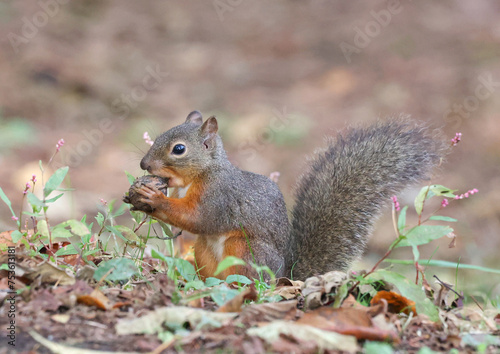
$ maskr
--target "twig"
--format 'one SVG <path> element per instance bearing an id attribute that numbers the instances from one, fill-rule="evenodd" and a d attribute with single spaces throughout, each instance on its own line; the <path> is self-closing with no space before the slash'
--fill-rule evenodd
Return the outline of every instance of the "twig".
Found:
<path id="1" fill-rule="evenodd" d="M 163 240 L 172 240 L 177 238 L 182 235 L 183 230 L 180 230 L 178 233 L 171 237 L 163 237 L 157 236 L 158 239 Z"/>

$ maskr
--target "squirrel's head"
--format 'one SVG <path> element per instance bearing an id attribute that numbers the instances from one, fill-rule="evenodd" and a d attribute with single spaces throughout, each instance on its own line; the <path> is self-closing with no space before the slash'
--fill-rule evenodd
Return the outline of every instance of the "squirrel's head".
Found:
<path id="1" fill-rule="evenodd" d="M 169 179 L 169 187 L 184 187 L 188 185 L 201 174 L 204 173 L 226 159 L 221 139 L 217 133 L 218 129 L 218 124 L 216 119 L 213 115 L 204 122 L 201 113 L 197 111 L 193 111 L 187 117 L 184 123 L 169 130 L 156 138 L 153 145 L 141 161 L 140 165 L 142 169 L 147 171 L 152 174 Z"/>

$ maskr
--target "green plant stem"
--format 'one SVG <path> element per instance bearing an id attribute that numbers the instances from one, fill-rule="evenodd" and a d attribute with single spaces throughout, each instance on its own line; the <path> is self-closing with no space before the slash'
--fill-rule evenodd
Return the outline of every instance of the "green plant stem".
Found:
<path id="1" fill-rule="evenodd" d="M 427 200 L 427 196 L 430 189 L 430 184 L 429 184 L 425 194 L 424 197 L 424 199 L 422 203 L 422 209 L 419 215 L 418 220 L 418 226 L 419 226 L 423 223 L 421 219 L 425 208 L 425 201 Z M 417 284 L 418 286 L 419 274 L 419 265 L 418 260 L 415 261 L 416 277 L 415 284 Z M 422 274 L 423 280 L 425 280 L 423 272 Z M 427 218 L 424 222 L 428 220 Z M 415 247 L 418 249 L 418 246 Z"/>
<path id="2" fill-rule="evenodd" d="M 22 225 L 22 215 L 24 203 L 25 198 L 26 194 L 24 192 L 23 195 L 20 208 L 18 224 L 18 228 L 19 232 L 23 232 L 21 231 Z"/>
<path id="3" fill-rule="evenodd" d="M 365 278 L 374 272 L 381 263 L 390 255 L 392 251 L 402 239 L 403 238 L 399 238 L 395 243 L 391 245 L 391 246 L 388 250 L 383 256 L 372 268 L 369 272 L 362 276 Z M 359 285 L 360 281 L 358 281 L 350 288 L 349 292 L 353 291 L 358 285 Z"/>

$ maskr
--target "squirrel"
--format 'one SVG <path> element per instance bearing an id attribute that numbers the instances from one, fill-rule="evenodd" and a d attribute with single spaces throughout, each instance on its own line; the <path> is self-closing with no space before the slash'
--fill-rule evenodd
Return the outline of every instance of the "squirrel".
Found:
<path id="1" fill-rule="evenodd" d="M 429 178 L 430 170 L 440 163 L 445 150 L 445 144 L 427 127 L 414 123 L 404 116 L 378 122 L 368 127 L 351 128 L 334 139 L 330 138 L 325 148 L 316 152 L 297 183 L 295 201 L 290 222 L 283 196 L 276 183 L 267 177 L 239 169 L 229 161 L 218 133 L 218 120 L 213 116 L 204 121 L 200 112 L 194 110 L 187 117 L 185 122 L 158 136 L 140 163 L 142 169 L 165 179 L 174 192 L 169 198 L 153 183 L 133 184 L 130 190 L 140 197 L 134 210 L 141 210 L 159 220 L 197 235 L 194 247 L 195 263 L 202 278 L 213 277 L 218 264 L 228 255 L 246 260 L 247 266 L 232 266 L 216 276 L 222 280 L 232 273 L 251 277 L 257 274 L 249 264 L 267 265 L 278 276 L 291 276 L 295 279 L 302 279 L 334 270 L 346 271 L 354 261 L 362 255 L 375 222 L 390 197 L 415 182 Z M 180 188 L 188 189 L 183 197 L 179 193 Z"/>

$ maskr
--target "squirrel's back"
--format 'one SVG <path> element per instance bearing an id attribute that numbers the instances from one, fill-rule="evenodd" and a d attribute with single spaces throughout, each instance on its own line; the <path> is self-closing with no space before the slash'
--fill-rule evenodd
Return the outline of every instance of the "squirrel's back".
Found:
<path id="1" fill-rule="evenodd" d="M 306 171 L 300 178 L 297 186 L 296 203 L 292 212 L 292 227 L 290 241 L 293 257 L 287 261 L 289 271 L 293 269 L 293 276 L 300 279 L 333 270 L 346 270 L 363 252 L 374 223 L 379 216 L 382 208 L 388 202 L 390 197 L 414 182 L 428 178 L 432 168 L 439 164 L 445 149 L 443 141 L 434 137 L 429 129 L 411 122 L 404 116 L 363 128 L 354 128 L 328 142 L 327 147 L 317 152 L 309 163 Z"/>

